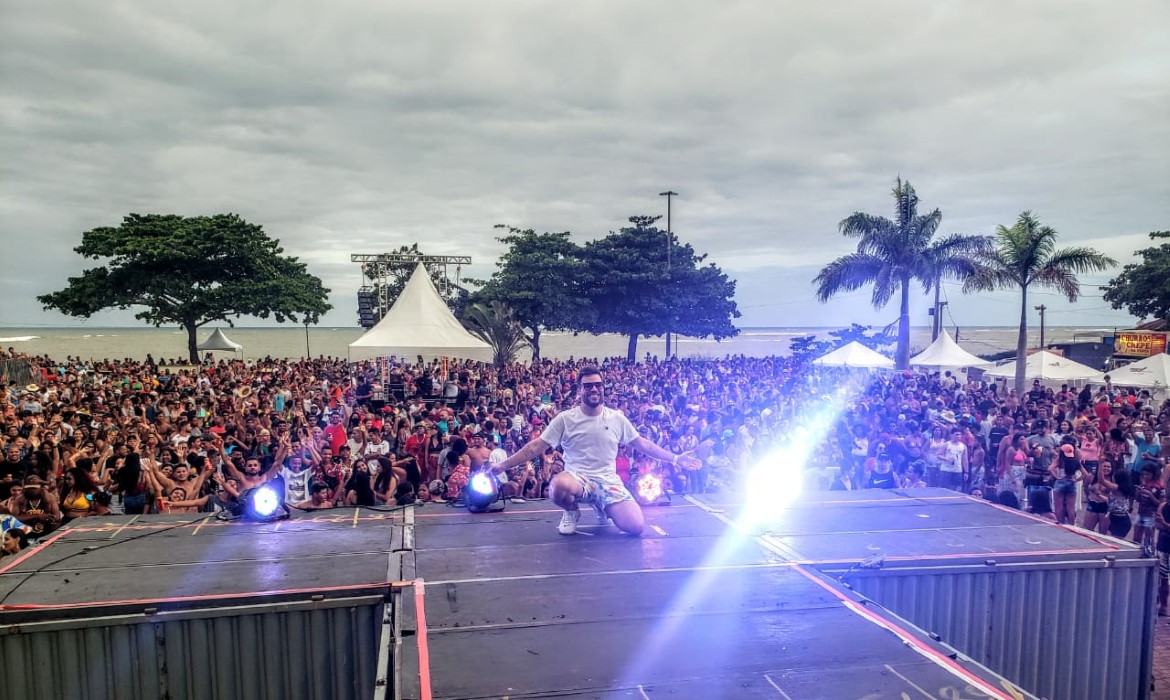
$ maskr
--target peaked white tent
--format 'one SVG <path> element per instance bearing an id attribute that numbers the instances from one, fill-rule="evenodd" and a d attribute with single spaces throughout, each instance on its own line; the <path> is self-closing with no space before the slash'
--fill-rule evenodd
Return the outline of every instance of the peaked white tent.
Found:
<path id="1" fill-rule="evenodd" d="M 821 366 L 853 367 L 860 368 L 894 368 L 894 361 L 863 345 L 857 341 L 853 341 L 813 361 L 813 364 Z"/>
<path id="2" fill-rule="evenodd" d="M 910 359 L 910 365 L 916 367 L 947 368 L 978 367 L 987 366 L 991 363 L 962 349 L 944 329 L 937 339 L 923 351 Z"/>
<path id="3" fill-rule="evenodd" d="M 446 356 L 490 362 L 493 358 L 493 351 L 490 345 L 464 329 L 440 297 L 423 265 L 419 264 L 392 307 L 378 323 L 349 346 L 349 359 L 362 359 L 390 355 L 408 358 L 418 355 L 433 357 Z"/>
<path id="4" fill-rule="evenodd" d="M 1112 384 L 1117 386 L 1156 389 L 1166 390 L 1170 383 L 1170 354 L 1160 353 L 1109 372 Z"/>
<path id="5" fill-rule="evenodd" d="M 1098 380 L 1103 377 L 1103 373 L 1091 367 L 1047 351 L 1039 351 L 1027 357 L 1025 365 L 1025 378 L 1031 380 L 1038 379 L 1042 381 L 1058 381 L 1062 382 L 1084 380 Z M 1016 361 L 1013 361 L 986 371 L 985 376 L 1015 378 Z"/>
<path id="6" fill-rule="evenodd" d="M 205 340 L 196 346 L 197 351 L 209 351 L 226 350 L 235 351 L 242 350 L 243 346 L 229 339 L 220 328 L 216 328 L 214 332 Z"/>

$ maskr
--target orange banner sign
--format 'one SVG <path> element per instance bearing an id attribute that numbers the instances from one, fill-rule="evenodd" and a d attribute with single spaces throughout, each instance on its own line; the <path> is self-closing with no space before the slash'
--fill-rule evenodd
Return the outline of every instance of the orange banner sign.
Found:
<path id="1" fill-rule="evenodd" d="M 1145 332 L 1119 332 L 1116 338 L 1114 351 L 1116 355 L 1131 357 L 1147 357 L 1165 352 L 1167 347 L 1167 339 L 1166 334 Z"/>

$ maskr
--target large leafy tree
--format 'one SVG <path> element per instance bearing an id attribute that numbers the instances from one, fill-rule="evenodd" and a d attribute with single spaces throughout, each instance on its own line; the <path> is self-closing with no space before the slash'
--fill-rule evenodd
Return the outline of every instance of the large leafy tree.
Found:
<path id="1" fill-rule="evenodd" d="M 509 307 L 497 300 L 486 303 L 474 303 L 467 306 L 461 321 L 468 331 L 488 343 L 493 349 L 493 362 L 497 368 L 502 368 L 515 360 L 518 353 L 530 344 L 522 328 Z"/>
<path id="2" fill-rule="evenodd" d="M 1079 299 L 1080 289 L 1076 274 L 1104 270 L 1116 264 L 1115 260 L 1091 248 L 1081 247 L 1056 248 L 1057 231 L 1041 223 L 1030 211 L 1024 211 L 1012 227 L 997 226 L 994 249 L 983 256 L 977 273 L 966 282 L 966 289 L 970 291 L 983 291 L 995 289 L 1020 289 L 1021 301 L 1014 384 L 1018 395 L 1024 391 L 1027 342 L 1028 291 L 1035 286 L 1056 289 L 1072 303 Z"/>
<path id="3" fill-rule="evenodd" d="M 718 340 L 736 335 L 738 331 L 730 321 L 741 316 L 734 301 L 735 283 L 714 264 L 703 265 L 706 255 L 697 255 L 690 245 L 680 245 L 672 239 L 671 262 L 667 268 L 666 233 L 654 225 L 659 217 L 636 216 L 629 219 L 631 225 L 584 246 L 584 259 L 587 267 L 586 290 L 596 316 L 588 330 L 598 333 L 610 332 L 629 336 L 627 358 L 633 360 L 636 355 L 638 338 L 643 335 L 656 336 L 671 332 L 694 337 L 713 337 Z"/>
<path id="4" fill-rule="evenodd" d="M 297 258 L 285 256 L 279 242 L 268 237 L 261 227 L 232 214 L 193 217 L 129 214 L 118 227 L 100 227 L 82 234 L 82 243 L 73 250 L 87 259 L 106 261 L 104 265 L 86 270 L 78 277 L 69 277 L 67 288 L 37 298 L 48 309 L 55 309 L 71 316 L 88 317 L 102 309 L 144 307 L 135 317 L 157 326 L 174 322 L 187 330 L 189 359 L 197 363 L 196 330 L 209 322 L 231 320 L 244 315 L 315 324 L 331 307 L 327 300 L 329 291 Z"/>
<path id="5" fill-rule="evenodd" d="M 1170 319 L 1170 231 L 1156 231 L 1149 234 L 1152 241 L 1166 241 L 1155 247 L 1146 248 L 1135 252 L 1141 259 L 1140 263 L 1127 264 L 1119 275 L 1106 285 L 1104 298 L 1116 309 L 1124 308 L 1131 314 L 1141 319 Z"/>
<path id="6" fill-rule="evenodd" d="M 583 289 L 584 269 L 581 248 L 571 241 L 569 232 L 543 233 L 498 225 L 497 229 L 506 229 L 509 233 L 496 239 L 509 247 L 497 262 L 497 270 L 472 297 L 472 301 L 478 303 L 498 301 L 510 308 L 514 317 L 529 334 L 528 338 L 534 360 L 539 359 L 542 330 L 578 330 L 588 326 L 592 308 Z"/>
<path id="7" fill-rule="evenodd" d="M 892 191 L 895 204 L 895 219 L 856 211 L 839 223 L 841 234 L 858 239 L 856 252 L 834 260 L 822 269 L 815 279 L 817 299 L 823 303 L 839 293 L 854 291 L 866 285 L 873 285 L 872 303 L 875 308 L 883 308 L 897 294 L 900 302 L 895 363 L 900 370 L 908 367 L 910 326 L 909 305 L 911 283 L 917 280 L 927 292 L 946 279 L 964 280 L 975 273 L 975 257 L 989 247 L 989 237 L 960 234 L 954 234 L 933 240 L 942 218 L 937 208 L 926 214 L 918 214 L 918 198 L 912 185 L 899 179 Z"/>

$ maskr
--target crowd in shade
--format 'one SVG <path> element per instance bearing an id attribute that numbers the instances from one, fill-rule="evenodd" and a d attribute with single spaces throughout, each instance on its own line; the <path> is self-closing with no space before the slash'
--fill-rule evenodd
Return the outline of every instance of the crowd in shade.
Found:
<path id="1" fill-rule="evenodd" d="M 668 494 L 743 490 L 755 469 L 783 470 L 789 484 L 803 489 L 948 488 L 1063 523 L 1134 541 L 1160 560 L 1159 608 L 1165 615 L 1170 571 L 1170 513 L 1164 455 L 1170 455 L 1170 402 L 1155 401 L 1148 392 L 1110 386 L 1052 387 L 1035 382 L 1020 396 L 1004 385 L 940 372 L 858 372 L 813 366 L 785 358 L 547 360 L 501 368 L 461 361 L 351 363 L 343 359 L 207 361 L 199 367 L 149 359 L 144 362 L 29 358 L 40 370 L 38 383 L 23 385 L 7 381 L 1 395 L 0 507 L 5 532 L 0 557 L 10 556 L 75 518 L 118 514 L 234 512 L 242 491 L 271 483 L 291 507 L 307 511 L 345 507 L 393 508 L 405 505 L 458 504 L 472 474 L 513 454 L 577 399 L 576 371 L 587 363 L 602 368 L 607 405 L 623 411 L 642 435 L 675 454 L 694 454 L 702 467 L 686 471 L 623 448 L 616 468 L 627 484 L 651 473 Z M 508 471 L 502 494 L 509 499 L 543 499 L 552 476 L 565 467 L 558 451 L 549 448 L 542 457 Z"/>

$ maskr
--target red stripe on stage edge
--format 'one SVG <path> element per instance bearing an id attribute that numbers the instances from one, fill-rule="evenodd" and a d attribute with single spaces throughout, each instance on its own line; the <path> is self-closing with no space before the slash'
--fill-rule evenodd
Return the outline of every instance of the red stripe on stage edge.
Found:
<path id="1" fill-rule="evenodd" d="M 431 675 L 429 665 L 429 650 L 427 638 L 427 629 L 425 615 L 425 584 L 422 578 L 413 581 L 415 595 L 416 617 L 417 628 L 416 633 L 419 669 L 420 689 L 420 700 L 432 700 Z"/>

